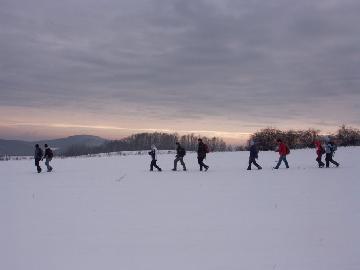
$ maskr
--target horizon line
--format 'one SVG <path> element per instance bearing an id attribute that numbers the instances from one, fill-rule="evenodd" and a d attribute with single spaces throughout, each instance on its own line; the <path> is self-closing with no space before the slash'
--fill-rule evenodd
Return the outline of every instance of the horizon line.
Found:
<path id="1" fill-rule="evenodd" d="M 253 134 L 257 132 L 238 132 L 210 130 L 175 130 L 171 129 L 141 128 L 133 128 L 123 127 L 108 125 L 92 125 L 76 124 L 54 123 L 37 123 L 33 122 L 31 123 L 14 123 L 0 124 L 0 127 L 10 126 L 17 127 L 25 126 L 32 127 L 64 128 L 80 128 L 98 130 L 118 130 L 131 132 L 132 130 L 136 133 L 132 133 L 116 138 L 106 138 L 107 136 L 96 135 L 89 133 L 77 133 L 75 132 L 71 135 L 62 135 L 50 136 L 45 139 L 32 139 L 34 140 L 15 139 L 16 140 L 20 140 L 30 142 L 65 138 L 73 136 L 94 136 L 102 138 L 108 140 L 119 140 L 127 137 L 132 135 L 139 134 L 137 132 L 160 132 L 172 134 L 193 134 L 201 136 L 200 133 L 205 134 L 209 134 L 210 136 L 219 137 L 225 141 L 229 140 L 234 142 L 236 140 L 242 141 L 246 141 Z M 333 133 L 325 132 L 321 132 L 319 129 L 314 129 L 320 131 L 319 135 L 323 136 L 326 135 L 330 135 Z M 272 128 L 282 131 L 284 130 L 274 127 L 265 127 L 261 129 Z M 311 129 L 310 127 L 305 129 Z M 293 128 L 288 130 L 294 130 Z M 14 139 L 7 139 L 10 140 L 14 140 Z M 351 126 L 347 126 L 351 128 Z"/>

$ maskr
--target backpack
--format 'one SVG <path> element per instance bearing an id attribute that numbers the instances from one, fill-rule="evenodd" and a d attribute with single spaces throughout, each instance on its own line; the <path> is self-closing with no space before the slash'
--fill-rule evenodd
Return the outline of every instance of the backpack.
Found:
<path id="1" fill-rule="evenodd" d="M 337 149 L 337 145 L 333 143 L 332 142 L 331 146 L 330 150 L 331 148 L 331 153 L 334 153 Z"/>
<path id="2" fill-rule="evenodd" d="M 49 148 L 48 152 L 48 156 L 51 160 L 53 157 L 53 152 L 49 147 L 48 150 Z"/>
<path id="3" fill-rule="evenodd" d="M 186 155 L 186 150 L 182 147 L 180 147 L 179 151 L 179 155 L 182 157 Z"/>
<path id="4" fill-rule="evenodd" d="M 207 144 L 204 144 L 204 147 L 205 153 L 209 153 L 210 151 L 210 150 Z"/>
<path id="5" fill-rule="evenodd" d="M 290 154 L 290 150 L 288 146 L 286 145 L 285 144 L 286 150 L 286 155 L 289 155 Z"/>

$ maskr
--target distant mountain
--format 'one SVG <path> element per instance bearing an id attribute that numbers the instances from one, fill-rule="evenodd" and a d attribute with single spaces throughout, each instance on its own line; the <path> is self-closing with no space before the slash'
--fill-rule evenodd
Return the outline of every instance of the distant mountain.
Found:
<path id="1" fill-rule="evenodd" d="M 0 156 L 7 155 L 26 156 L 33 155 L 34 150 L 34 144 L 30 142 L 15 140 L 6 140 L 0 139 Z"/>
<path id="2" fill-rule="evenodd" d="M 34 149 L 34 145 L 38 144 L 42 146 L 46 143 L 53 149 L 55 149 L 56 154 L 60 154 L 65 152 L 70 146 L 79 145 L 83 145 L 91 147 L 103 145 L 107 140 L 100 137 L 88 135 L 76 135 L 71 137 L 57 139 L 36 141 L 31 142 L 18 140 L 6 140 L 0 139 L 0 155 L 9 155 L 26 156 L 33 155 Z"/>

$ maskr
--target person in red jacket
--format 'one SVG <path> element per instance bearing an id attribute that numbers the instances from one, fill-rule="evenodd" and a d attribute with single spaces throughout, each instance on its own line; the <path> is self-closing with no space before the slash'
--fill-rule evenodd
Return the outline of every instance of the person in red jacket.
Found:
<path id="1" fill-rule="evenodd" d="M 283 143 L 281 139 L 277 139 L 278 146 L 278 150 L 279 154 L 280 155 L 279 160 L 277 164 L 274 168 L 274 169 L 278 169 L 282 162 L 283 160 L 287 168 L 289 168 L 289 166 L 286 157 L 289 153 L 289 149 L 285 143 Z"/>
<path id="2" fill-rule="evenodd" d="M 323 161 L 322 163 L 322 156 L 325 152 L 325 150 L 320 141 L 315 141 L 316 151 L 317 156 L 316 160 L 318 163 L 319 168 L 323 168 L 325 165 Z"/>

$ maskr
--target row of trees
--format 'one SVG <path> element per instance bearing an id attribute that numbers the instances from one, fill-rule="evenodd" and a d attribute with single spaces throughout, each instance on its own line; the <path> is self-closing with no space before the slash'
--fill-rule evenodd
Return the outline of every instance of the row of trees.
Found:
<path id="1" fill-rule="evenodd" d="M 355 128 L 347 127 L 343 125 L 337 132 L 335 135 L 335 139 L 337 140 L 338 145 L 343 146 L 360 146 L 360 130 Z"/>
<path id="2" fill-rule="evenodd" d="M 74 156 L 92 154 L 126 151 L 137 151 L 147 149 L 154 143 L 159 150 L 167 150 L 175 148 L 175 142 L 179 142 L 187 151 L 192 151 L 196 150 L 199 136 L 192 134 L 179 136 L 179 134 L 155 133 L 145 133 L 135 134 L 120 140 L 109 141 L 99 146 L 74 145 L 68 148 L 64 153 L 65 156 Z M 222 139 L 214 137 L 213 138 L 201 137 L 206 144 L 210 147 L 211 151 L 224 151 L 228 150 L 228 147 Z"/>
<path id="3" fill-rule="evenodd" d="M 272 128 L 267 128 L 254 133 L 249 139 L 256 142 L 260 150 L 265 151 L 270 150 L 274 150 L 277 144 L 276 141 L 279 138 L 283 140 L 291 149 L 296 149 L 313 147 L 315 141 L 319 136 L 320 131 L 311 129 L 303 131 L 296 131 L 292 130 L 286 131 L 282 131 L 278 129 Z"/>
<path id="4" fill-rule="evenodd" d="M 296 131 L 294 130 L 282 131 L 278 129 L 272 128 L 267 128 L 254 133 L 249 140 L 252 140 L 256 142 L 260 150 L 266 151 L 269 150 L 274 150 L 276 146 L 276 139 L 280 138 L 281 139 L 286 142 L 288 146 L 292 149 L 310 148 L 314 147 L 314 141 L 319 140 L 323 140 L 325 136 L 329 137 L 333 140 L 340 146 L 360 146 L 360 130 L 350 127 L 346 127 L 344 124 L 337 132 L 333 134 L 327 135 L 320 134 L 320 130 L 311 129 L 305 130 L 300 130 Z"/>
<path id="5" fill-rule="evenodd" d="M 138 151 L 150 148 L 151 144 L 155 144 L 159 150 L 169 150 L 175 148 L 175 142 L 179 142 L 184 146 L 187 151 L 192 151 L 196 150 L 199 136 L 195 136 L 194 134 L 184 135 L 161 133 L 139 133 L 120 140 L 109 141 L 99 146 L 74 145 L 67 149 L 64 154 L 66 156 L 73 156 L 124 151 Z M 249 140 L 255 140 L 261 151 L 274 150 L 276 147 L 276 139 L 279 138 L 286 142 L 291 149 L 312 148 L 315 140 L 320 140 L 327 136 L 331 137 L 340 146 L 360 146 L 360 129 L 343 126 L 335 133 L 330 135 L 322 135 L 319 130 L 312 129 L 304 130 L 292 130 L 284 131 L 273 128 L 266 128 L 252 134 Z M 205 143 L 209 145 L 211 151 L 238 151 L 247 150 L 246 146 L 234 146 L 228 145 L 220 138 L 214 137 L 212 138 L 202 137 Z"/>

